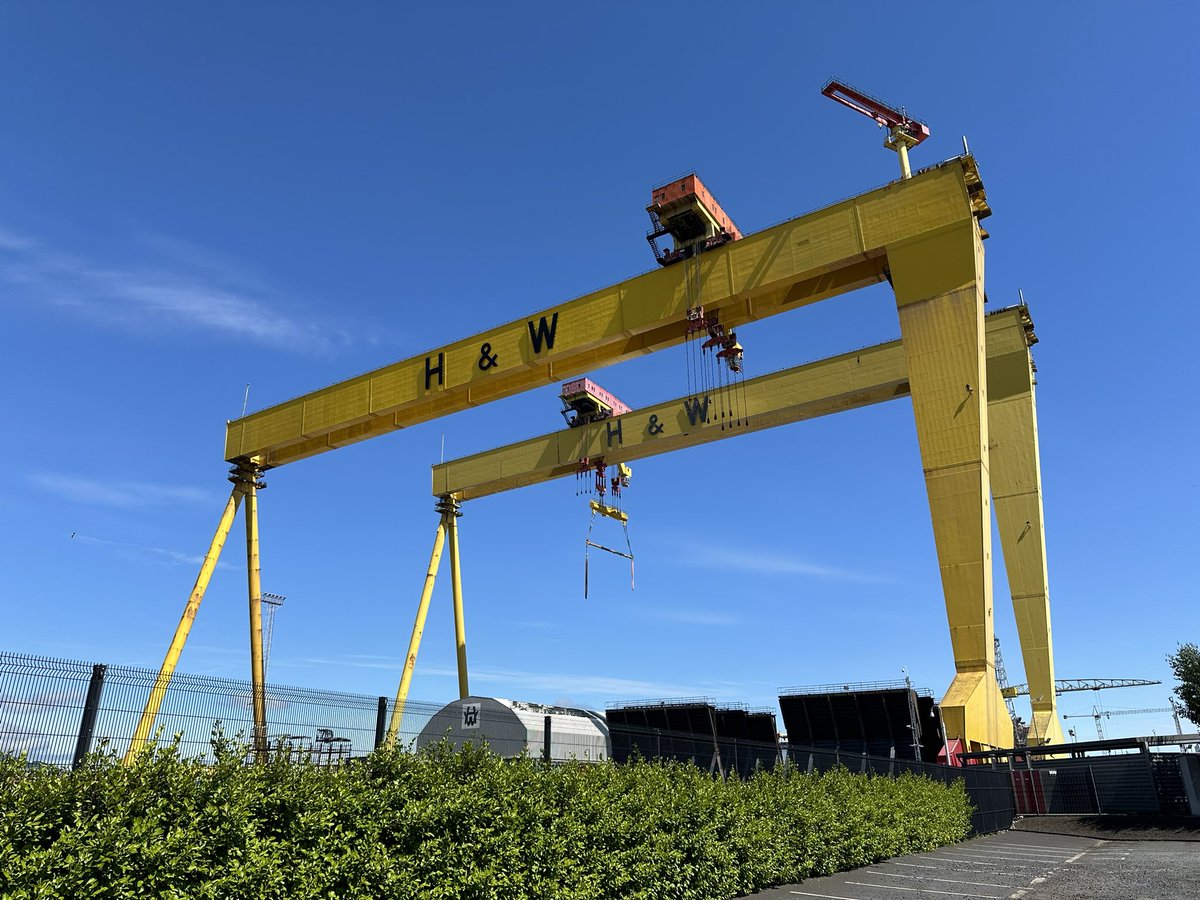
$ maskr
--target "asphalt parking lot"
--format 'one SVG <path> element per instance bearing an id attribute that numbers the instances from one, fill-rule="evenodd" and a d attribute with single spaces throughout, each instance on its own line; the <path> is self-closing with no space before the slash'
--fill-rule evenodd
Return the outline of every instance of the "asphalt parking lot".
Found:
<path id="1" fill-rule="evenodd" d="M 1012 831 L 977 838 L 928 853 L 902 857 L 856 870 L 771 889 L 752 895 L 759 900 L 902 900 L 919 897 L 984 898 L 1020 900 L 1192 900 L 1200 896 L 1200 847 L 1195 843 L 1172 841 L 1119 841 L 1032 832 Z"/>

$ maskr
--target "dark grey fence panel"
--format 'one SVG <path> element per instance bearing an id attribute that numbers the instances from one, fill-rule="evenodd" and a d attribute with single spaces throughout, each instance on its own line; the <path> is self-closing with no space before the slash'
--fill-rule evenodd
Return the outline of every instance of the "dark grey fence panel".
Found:
<path id="1" fill-rule="evenodd" d="M 1059 800 L 1048 797 L 1044 812 L 1051 814 L 1095 811 L 1101 813 L 1157 813 L 1161 809 L 1152 770 L 1151 754 L 1141 753 L 1122 753 L 1076 759 L 1042 760 L 1034 764 L 1035 771 L 1056 774 L 1042 777 L 1043 789 L 1050 788 L 1060 792 Z M 1094 788 L 1096 810 L 1081 807 L 1087 790 L 1089 777 Z"/>
<path id="2" fill-rule="evenodd" d="M 72 764 L 79 735 L 86 697 L 93 673 L 93 664 L 75 661 L 0 652 L 0 754 L 13 755 L 26 754 L 31 762 L 65 766 Z"/>
<path id="3" fill-rule="evenodd" d="M 158 674 L 155 670 L 122 666 L 100 666 L 78 661 L 7 653 L 0 654 L 0 754 L 25 754 L 32 764 L 76 765 L 86 753 L 103 747 L 124 754 Z M 382 735 L 389 706 L 385 697 L 270 685 L 266 686 L 268 733 L 273 745 L 283 740 L 295 754 L 330 762 L 370 753 Z M 210 740 L 218 726 L 229 739 L 250 734 L 253 724 L 250 684 L 242 681 L 177 673 L 169 682 L 154 726 L 159 742 L 168 743 L 177 737 L 184 755 L 203 756 L 211 752 Z M 402 739 L 411 739 L 431 713 L 421 704 L 413 703 L 405 718 Z"/>

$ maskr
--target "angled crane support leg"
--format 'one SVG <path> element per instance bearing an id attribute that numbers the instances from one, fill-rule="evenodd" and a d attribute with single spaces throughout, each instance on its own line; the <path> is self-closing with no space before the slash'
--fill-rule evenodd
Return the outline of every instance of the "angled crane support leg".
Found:
<path id="1" fill-rule="evenodd" d="M 467 665 L 465 626 L 463 609 L 457 521 L 461 514 L 459 503 L 450 496 L 439 502 L 448 534 L 456 643 L 457 666 L 460 700 L 470 696 Z"/>
<path id="2" fill-rule="evenodd" d="M 1065 742 L 1057 712 L 1053 659 L 1035 397 L 1032 364 L 1028 349 L 1021 347 L 989 361 L 989 385 L 988 408 L 993 499 L 1025 668 L 1033 714 L 1028 741 L 1033 745 Z"/>
<path id="3" fill-rule="evenodd" d="M 260 760 L 265 758 L 267 745 L 266 705 L 261 613 L 262 603 L 257 506 L 257 488 L 263 484 L 258 479 L 259 472 L 251 470 L 242 470 L 245 488 L 245 508 L 251 672 L 253 720 L 253 744 L 256 755 Z"/>
<path id="4" fill-rule="evenodd" d="M 446 517 L 443 515 L 438 524 L 433 548 L 421 596 L 402 675 L 395 700 L 391 719 L 384 744 L 390 747 L 395 745 L 403 715 L 428 610 L 439 567 L 446 535 Z"/>
<path id="5" fill-rule="evenodd" d="M 229 497 L 183 613 L 156 679 L 124 759 L 125 764 L 131 763 L 149 738 L 157 714 L 197 613 L 243 497 L 241 485 L 237 483 Z"/>
<path id="6" fill-rule="evenodd" d="M 956 675 L 941 704 L 948 737 L 961 737 L 969 748 L 1012 747 L 1012 729 L 994 671 L 991 557 L 991 528 L 983 296 L 983 252 L 977 223 L 968 220 L 888 247 L 888 262 L 894 286 L 954 656 Z"/>

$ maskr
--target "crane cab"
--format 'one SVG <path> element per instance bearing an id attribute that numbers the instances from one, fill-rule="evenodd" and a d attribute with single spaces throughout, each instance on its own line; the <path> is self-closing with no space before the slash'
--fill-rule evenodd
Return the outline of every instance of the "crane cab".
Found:
<path id="1" fill-rule="evenodd" d="M 585 377 L 562 384 L 560 399 L 563 404 L 562 414 L 569 427 L 577 427 L 629 412 L 631 408 L 608 391 Z"/>
<path id="2" fill-rule="evenodd" d="M 669 265 L 731 241 L 741 239 L 742 235 L 730 216 L 723 210 L 694 172 L 656 187 L 652 191 L 652 201 L 647 210 L 653 227 L 646 236 L 660 265 Z M 661 251 L 656 240 L 667 236 L 673 237 L 674 247 Z"/>

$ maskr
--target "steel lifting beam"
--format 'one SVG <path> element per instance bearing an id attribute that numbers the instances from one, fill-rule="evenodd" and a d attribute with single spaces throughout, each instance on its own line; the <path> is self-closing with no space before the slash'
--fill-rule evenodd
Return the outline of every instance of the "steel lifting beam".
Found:
<path id="1" fill-rule="evenodd" d="M 451 342 L 382 368 L 227 423 L 226 459 L 275 467 L 681 343 L 689 301 L 684 266 L 656 270 L 459 341 Z M 699 260 L 704 304 L 727 328 L 758 320 L 882 281 L 887 277 L 889 248 L 991 214 L 974 159 L 966 155 L 932 167 L 912 177 L 777 225 L 706 253 Z"/>
<path id="2" fill-rule="evenodd" d="M 566 430 L 558 430 L 533 438 L 432 466 L 432 489 L 435 496 L 450 495 L 464 501 L 576 474 L 580 457 L 604 457 L 608 464 L 628 462 L 752 432 L 908 396 L 908 374 L 901 341 L 893 341 L 744 381 L 747 410 L 745 426 L 722 428 L 715 398 L 710 399 L 705 423 L 703 397 L 683 397 L 633 410 L 617 418 Z M 989 347 L 1007 351 L 1010 346 L 1024 346 L 1027 316 L 1022 308 L 1015 307 L 992 314 L 986 318 Z"/>

